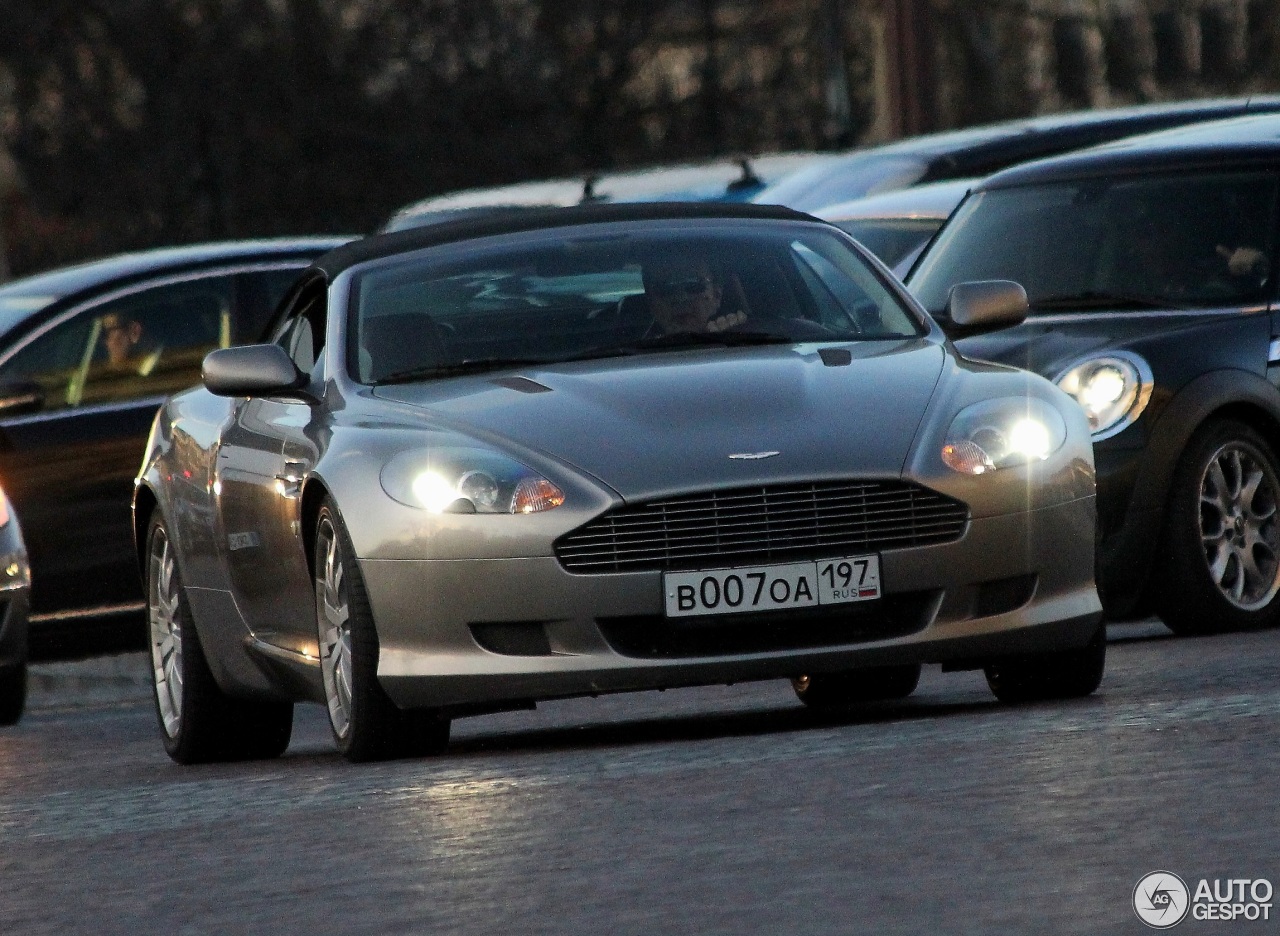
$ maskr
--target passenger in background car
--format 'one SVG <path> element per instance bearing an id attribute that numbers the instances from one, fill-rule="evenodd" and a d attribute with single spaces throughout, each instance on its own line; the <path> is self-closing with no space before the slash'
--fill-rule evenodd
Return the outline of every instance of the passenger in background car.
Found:
<path id="1" fill-rule="evenodd" d="M 148 376 L 154 368 L 163 349 L 148 340 L 141 322 L 120 313 L 107 313 L 100 318 L 100 327 L 103 344 L 107 354 L 108 366 L 113 369 L 131 369 L 141 376 Z"/>

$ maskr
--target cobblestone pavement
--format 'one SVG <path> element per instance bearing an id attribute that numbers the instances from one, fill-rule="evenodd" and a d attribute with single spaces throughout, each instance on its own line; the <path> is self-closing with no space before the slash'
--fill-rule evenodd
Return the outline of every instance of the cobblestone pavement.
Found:
<path id="1" fill-rule="evenodd" d="M 1187 879 L 1280 878 L 1280 838 L 1274 805 L 1280 798 L 1280 661 L 1273 632 L 1178 641 L 1157 624 L 1112 628 L 1107 679 L 1098 695 L 1078 702 L 1009 708 L 993 702 L 979 674 L 928 671 L 915 697 L 830 721 L 810 716 L 781 682 L 565 701 L 521 713 L 458 721 L 448 753 L 436 759 L 351 767 L 335 755 L 319 707 L 299 708 L 291 749 L 278 761 L 196 768 L 171 765 L 159 744 L 138 654 L 36 674 L 31 711 L 17 727 L 0 731 L 0 934 L 27 934 L 770 933 L 1141 933 L 1130 898 L 1138 878 L 1160 868 Z M 1187 919 L 1178 933 L 1271 932 L 1277 923 L 1205 923 Z M 95 673 L 112 689 L 93 696 Z"/>

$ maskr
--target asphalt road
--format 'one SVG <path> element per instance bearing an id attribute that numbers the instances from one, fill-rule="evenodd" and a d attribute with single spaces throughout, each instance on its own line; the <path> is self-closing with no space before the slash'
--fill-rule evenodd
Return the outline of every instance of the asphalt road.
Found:
<path id="1" fill-rule="evenodd" d="M 1156 869 L 1177 872 L 1193 889 L 1199 879 L 1267 879 L 1280 887 L 1280 632 L 1179 640 L 1151 624 L 1113 628 L 1107 676 L 1098 695 L 1078 702 L 1011 708 L 993 702 L 979 674 L 927 672 L 915 697 L 825 722 L 802 709 L 783 682 L 566 701 L 536 711 L 458 721 L 449 751 L 439 759 L 351 767 L 334 754 L 320 708 L 300 709 L 288 754 L 274 762 L 182 769 L 165 758 L 132 655 L 107 664 L 107 682 L 39 667 L 31 710 L 18 727 L 0 731 L 0 934 L 115 934 L 683 933 L 898 934 L 1145 933 L 1131 905 L 1138 878 Z M 1274 913 L 1269 923 L 1183 921 L 1176 933 L 1280 931 Z"/>

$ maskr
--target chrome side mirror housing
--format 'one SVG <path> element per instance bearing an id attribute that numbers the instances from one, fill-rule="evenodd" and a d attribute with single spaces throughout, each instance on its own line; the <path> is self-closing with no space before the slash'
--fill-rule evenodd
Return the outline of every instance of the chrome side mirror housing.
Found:
<path id="1" fill-rule="evenodd" d="M 301 372 L 284 348 L 275 344 L 257 344 L 213 350 L 205 356 L 202 366 L 202 382 L 212 394 L 229 397 L 281 395 L 296 395 L 307 381 L 306 375 Z"/>

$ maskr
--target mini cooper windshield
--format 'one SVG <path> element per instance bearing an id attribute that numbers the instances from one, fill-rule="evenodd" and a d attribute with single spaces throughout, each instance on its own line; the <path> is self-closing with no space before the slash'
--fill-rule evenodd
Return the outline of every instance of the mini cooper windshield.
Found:
<path id="1" fill-rule="evenodd" d="M 1266 303 L 1271 291 L 1277 186 L 1272 174 L 1251 171 L 1086 178 L 1080 181 L 996 188 L 970 196 L 946 226 L 910 276 L 911 290 L 935 315 L 945 308 L 952 283 L 989 279 L 1012 279 L 1025 287 L 1033 313 L 1224 307 Z"/>
<path id="2" fill-rule="evenodd" d="M 351 369 L 366 384 L 397 383 L 536 364 L 709 347 L 720 348 L 778 343 L 897 339 L 922 335 L 924 327 L 867 262 L 839 234 L 808 226 L 784 226 L 772 231 L 729 227 L 694 232 L 660 228 L 580 236 L 532 235 L 479 251 L 473 244 L 461 255 L 446 248 L 429 250 L 364 273 L 357 277 Z"/>

